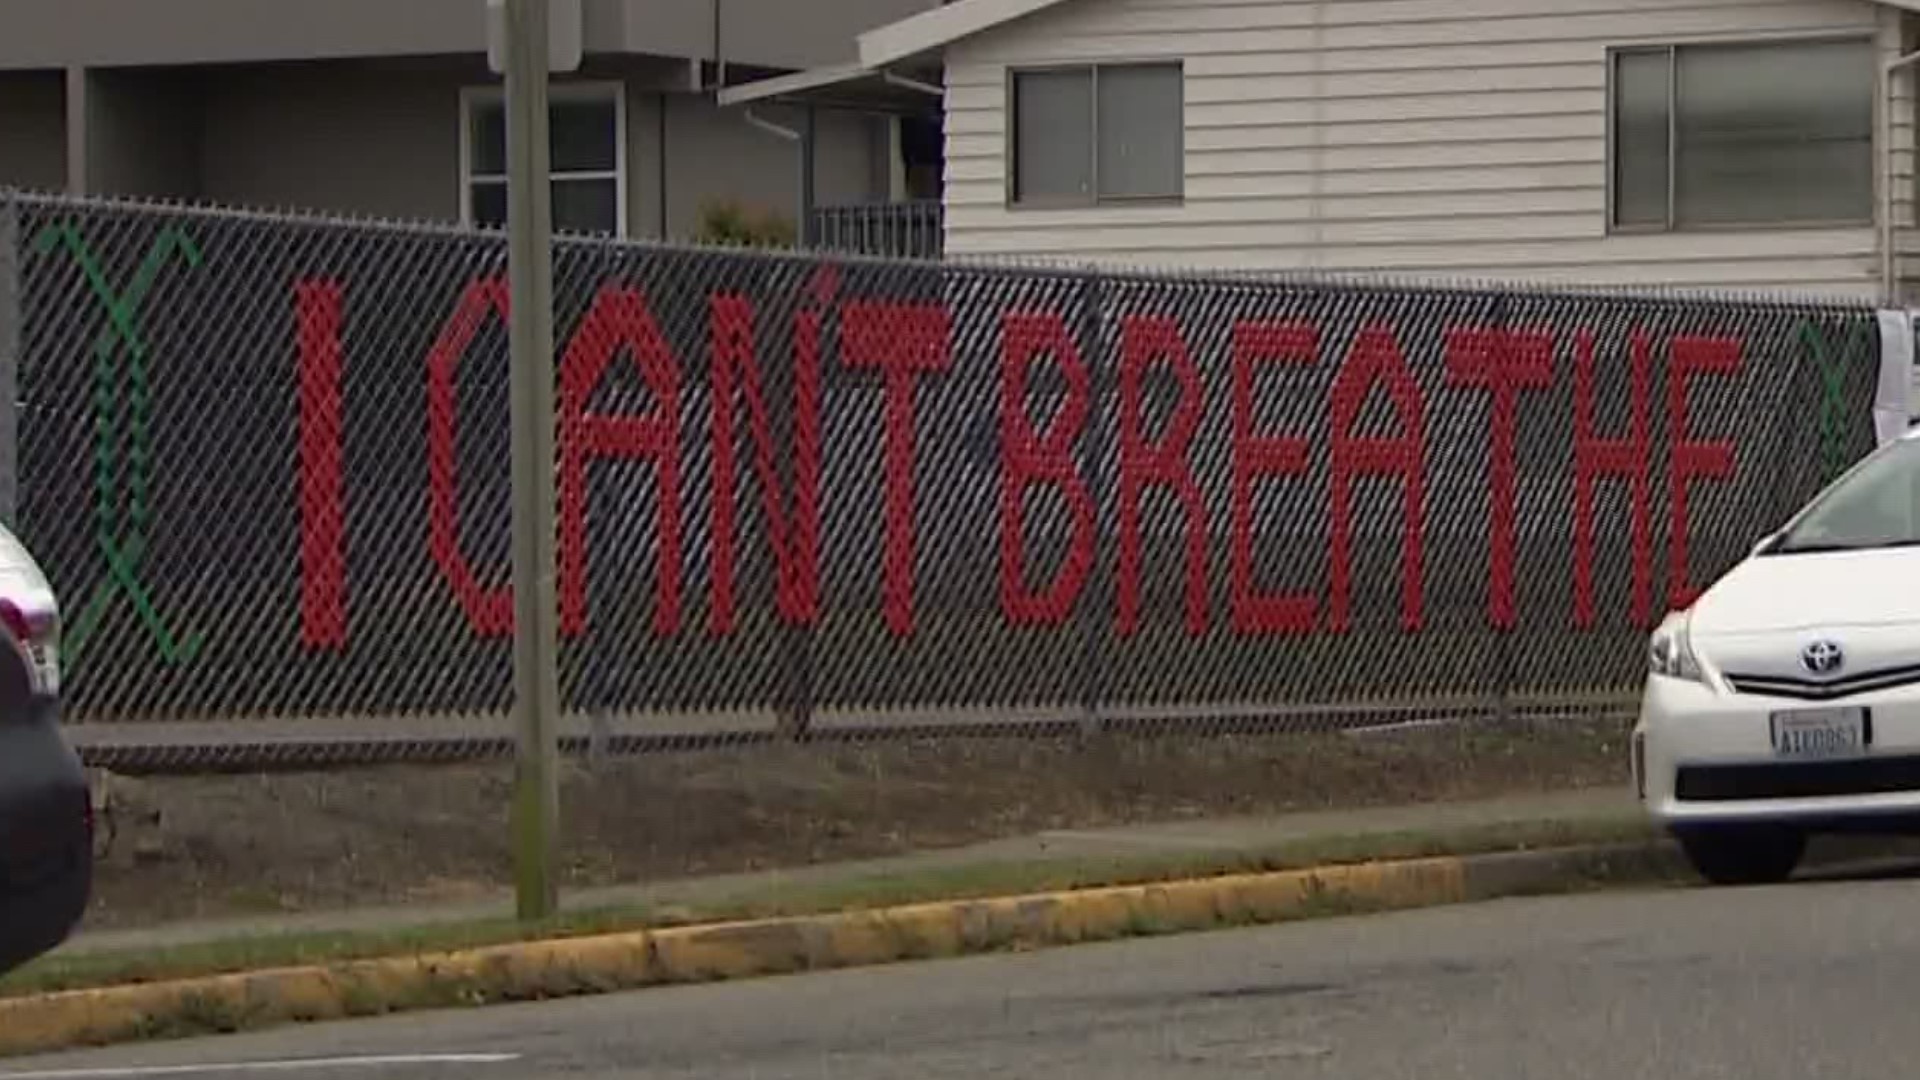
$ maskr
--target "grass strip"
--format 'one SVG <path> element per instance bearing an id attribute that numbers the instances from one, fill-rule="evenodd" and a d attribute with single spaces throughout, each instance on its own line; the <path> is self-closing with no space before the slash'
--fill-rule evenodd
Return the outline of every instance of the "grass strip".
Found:
<path id="1" fill-rule="evenodd" d="M 264 935 L 155 948 L 49 955 L 0 980 L 0 997 L 154 982 L 274 968 L 420 955 L 509 943 L 738 920 L 862 910 L 941 900 L 960 900 L 1445 855 L 1465 855 L 1656 839 L 1656 835 L 1640 815 L 1628 813 L 1610 817 L 1308 838 L 1255 848 L 982 863 L 808 885 L 777 886 L 697 904 L 639 904 L 572 911 L 537 925 L 505 918 L 355 931 Z"/>

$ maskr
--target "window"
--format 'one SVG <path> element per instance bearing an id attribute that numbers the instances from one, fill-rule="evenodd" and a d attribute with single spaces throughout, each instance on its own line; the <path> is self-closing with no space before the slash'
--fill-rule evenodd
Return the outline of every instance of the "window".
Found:
<path id="1" fill-rule="evenodd" d="M 1700 45 L 1621 50 L 1612 55 L 1612 226 L 1622 230 L 1665 230 L 1703 226 L 1859 222 L 1873 220 L 1873 125 L 1876 60 L 1869 40 L 1839 40 Z"/>
<path id="2" fill-rule="evenodd" d="M 624 235 L 626 214 L 624 110 L 620 85 L 556 84 L 550 89 L 549 125 L 552 219 L 556 231 Z M 505 227 L 507 211 L 506 125 L 502 93 L 493 87 L 464 94 L 462 156 L 463 218 L 467 223 L 487 227 Z"/>
<path id="3" fill-rule="evenodd" d="M 1863 458 L 1799 513 L 1766 548 L 1768 554 L 1792 554 L 1920 545 L 1920 439 L 1904 437 Z"/>
<path id="4" fill-rule="evenodd" d="M 1016 71 L 1012 77 L 1011 202 L 1030 205 L 1085 205 L 1118 201 L 1179 199 L 1183 190 L 1183 112 L 1182 67 L 1178 62 L 1085 66 Z"/>

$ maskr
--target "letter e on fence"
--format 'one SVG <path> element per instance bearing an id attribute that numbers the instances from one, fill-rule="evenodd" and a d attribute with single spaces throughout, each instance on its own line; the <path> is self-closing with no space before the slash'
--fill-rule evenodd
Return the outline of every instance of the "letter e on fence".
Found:
<path id="1" fill-rule="evenodd" d="M 1319 330 L 1308 323 L 1237 322 L 1232 331 L 1231 554 L 1231 617 L 1234 630 L 1241 634 L 1305 634 L 1314 628 L 1316 602 L 1312 594 L 1276 594 L 1260 592 L 1254 575 L 1254 487 L 1265 477 L 1296 475 L 1305 472 L 1308 464 L 1308 443 L 1306 438 L 1256 434 L 1256 391 L 1259 368 L 1270 363 L 1311 366 L 1319 362 Z"/>

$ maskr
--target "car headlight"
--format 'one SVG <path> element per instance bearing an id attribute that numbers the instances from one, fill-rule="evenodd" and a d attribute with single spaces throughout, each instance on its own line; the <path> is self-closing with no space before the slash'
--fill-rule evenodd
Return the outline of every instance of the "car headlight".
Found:
<path id="1" fill-rule="evenodd" d="M 1651 637 L 1648 650 L 1650 674 L 1706 684 L 1706 678 L 1690 640 L 1688 615 L 1683 612 L 1676 612 L 1669 615 Z"/>

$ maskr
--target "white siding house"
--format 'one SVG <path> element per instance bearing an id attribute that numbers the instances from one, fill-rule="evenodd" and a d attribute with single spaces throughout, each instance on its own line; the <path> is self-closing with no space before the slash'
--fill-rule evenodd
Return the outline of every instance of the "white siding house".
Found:
<path id="1" fill-rule="evenodd" d="M 1905 274 L 1884 258 L 1888 207 L 1904 252 L 1914 220 L 1912 70 L 1894 62 L 1914 50 L 1914 0 L 959 0 L 861 36 L 861 70 L 943 59 L 945 254 L 1220 268 L 1364 271 L 1570 283 L 1771 288 L 1875 296 Z"/>

